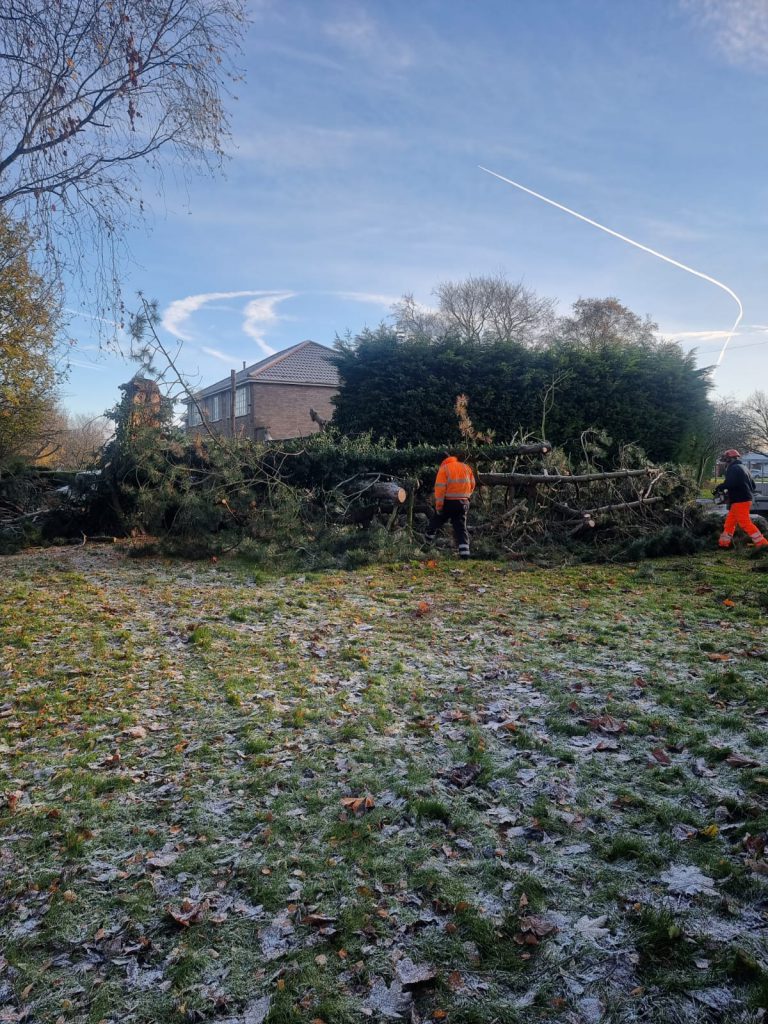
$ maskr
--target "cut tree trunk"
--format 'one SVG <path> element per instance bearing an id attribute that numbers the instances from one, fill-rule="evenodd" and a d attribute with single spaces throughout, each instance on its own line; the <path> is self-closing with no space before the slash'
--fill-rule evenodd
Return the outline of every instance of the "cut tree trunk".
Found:
<path id="1" fill-rule="evenodd" d="M 394 504 L 403 504 L 407 498 L 407 494 L 406 489 L 401 486 L 401 484 L 395 481 L 380 481 L 365 489 L 365 495 L 380 502 L 390 502 Z"/>

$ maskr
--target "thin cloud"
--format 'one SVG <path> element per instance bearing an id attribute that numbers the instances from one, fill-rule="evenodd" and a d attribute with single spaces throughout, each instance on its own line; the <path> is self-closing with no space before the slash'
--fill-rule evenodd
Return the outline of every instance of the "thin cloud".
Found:
<path id="1" fill-rule="evenodd" d="M 219 350 L 203 346 L 201 346 L 201 351 L 206 354 L 214 358 L 221 360 L 231 366 L 239 361 L 237 357 L 231 356 Z"/>
<path id="2" fill-rule="evenodd" d="M 341 291 L 333 293 L 340 298 L 383 307 L 388 308 L 399 301 L 399 297 L 376 293 L 371 293 L 351 291 Z"/>
<path id="3" fill-rule="evenodd" d="M 282 170 L 307 167 L 307 153 L 312 155 L 313 170 L 338 168 L 348 165 L 366 146 L 372 149 L 391 148 L 399 144 L 397 138 L 388 130 L 380 127 L 348 129 L 298 123 L 287 126 L 261 116 L 234 138 L 229 151 L 229 155 L 258 164 L 260 169 Z"/>
<path id="4" fill-rule="evenodd" d="M 172 301 L 162 315 L 162 326 L 172 335 L 182 341 L 194 341 L 193 337 L 184 329 L 187 321 L 193 314 L 207 304 L 213 301 L 274 294 L 261 290 L 246 290 L 242 291 L 203 293 Z"/>
<path id="5" fill-rule="evenodd" d="M 67 361 L 70 366 L 101 372 L 104 372 L 107 368 L 106 366 L 88 362 L 83 362 L 71 359 Z"/>
<path id="6" fill-rule="evenodd" d="M 257 343 L 268 356 L 277 351 L 267 344 L 264 337 L 266 329 L 274 324 L 280 319 L 276 311 L 277 304 L 296 295 L 292 291 L 282 293 L 258 293 L 263 296 L 246 304 L 244 311 L 243 331 Z"/>
<path id="7" fill-rule="evenodd" d="M 354 57 L 397 71 L 406 69 L 416 65 L 416 54 L 412 46 L 402 40 L 371 17 L 362 8 L 349 13 L 346 17 L 327 22 L 323 27 L 323 32 L 328 38 Z"/>
<path id="8" fill-rule="evenodd" d="M 768 66 L 768 6 L 764 0 L 681 0 L 682 7 L 711 31 L 716 45 L 732 63 Z"/>
<path id="9" fill-rule="evenodd" d="M 104 324 L 111 327 L 122 328 L 123 324 L 111 319 L 102 316 L 90 314 L 81 310 L 76 310 L 65 306 L 64 312 L 70 315 L 96 322 Z"/>
<path id="10" fill-rule="evenodd" d="M 678 339 L 696 339 L 715 340 L 728 337 L 730 332 L 723 330 L 713 330 L 709 331 L 686 331 L 668 332 L 662 331 L 660 333 L 671 338 Z M 734 337 L 739 337 L 737 333 Z"/>
<path id="11" fill-rule="evenodd" d="M 319 67 L 342 74 L 347 70 L 343 61 L 334 60 L 326 55 L 320 54 L 315 50 L 303 49 L 292 46 L 275 44 L 272 40 L 266 39 L 254 41 L 253 48 L 253 53 L 265 53 L 283 58 L 286 61 L 299 64 L 306 64 Z"/>

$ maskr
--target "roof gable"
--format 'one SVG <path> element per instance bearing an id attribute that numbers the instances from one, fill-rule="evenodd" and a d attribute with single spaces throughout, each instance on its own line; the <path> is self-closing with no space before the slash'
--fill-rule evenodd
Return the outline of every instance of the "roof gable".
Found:
<path id="1" fill-rule="evenodd" d="M 318 385 L 332 387 L 339 387 L 339 374 L 336 366 L 332 359 L 332 350 L 311 340 L 306 340 L 277 353 L 273 354 L 237 372 L 235 376 L 237 387 L 249 381 L 260 383 L 276 383 L 302 385 Z M 231 388 L 231 376 L 196 392 L 197 397 L 202 398 Z"/>

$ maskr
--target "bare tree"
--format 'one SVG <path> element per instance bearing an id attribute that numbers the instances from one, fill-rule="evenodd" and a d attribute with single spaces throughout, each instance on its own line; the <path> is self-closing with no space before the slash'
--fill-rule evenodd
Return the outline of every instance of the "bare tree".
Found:
<path id="1" fill-rule="evenodd" d="M 447 328 L 439 310 L 431 307 L 427 307 L 417 302 L 412 293 L 406 293 L 399 302 L 394 303 L 392 307 L 392 316 L 397 334 L 403 338 L 419 338 L 432 339 L 437 337 Z"/>
<path id="2" fill-rule="evenodd" d="M 712 415 L 707 428 L 696 441 L 697 477 L 700 483 L 714 473 L 718 457 L 725 449 L 734 448 L 743 451 L 751 448 L 754 428 L 748 409 L 731 397 L 725 397 L 711 403 Z"/>
<path id="3" fill-rule="evenodd" d="M 448 321 L 456 326 L 465 338 L 472 341 L 495 340 L 533 342 L 540 335 L 553 315 L 554 301 L 540 297 L 520 282 L 510 283 L 501 273 L 493 276 L 472 276 L 461 282 L 442 282 L 435 290 L 441 312 Z"/>
<path id="4" fill-rule="evenodd" d="M 744 406 L 750 418 L 753 431 L 752 444 L 763 453 L 768 453 L 768 392 L 762 391 L 754 391 L 745 401 Z"/>
<path id="5" fill-rule="evenodd" d="M 105 416 L 96 414 L 70 414 L 60 403 L 52 403 L 38 429 L 27 445 L 27 455 L 39 465 L 45 465 L 56 469 L 85 470 L 94 465 L 106 443 L 114 432 L 114 426 Z"/>
<path id="6" fill-rule="evenodd" d="M 438 284 L 433 293 L 437 299 L 437 309 L 428 309 L 415 302 L 412 295 L 405 295 L 401 301 L 393 306 L 394 327 L 408 336 L 435 337 L 442 333 L 457 333 L 463 340 L 474 343 L 484 343 L 496 341 L 516 341 L 532 345 L 550 328 L 554 314 L 554 300 L 541 297 L 520 282 L 510 283 L 502 273 L 491 276 L 471 276 L 460 282 L 447 281 Z"/>
<path id="7" fill-rule="evenodd" d="M 41 236 L 50 262 L 59 271 L 74 264 L 82 251 L 96 246 L 102 257 L 102 294 L 115 298 L 119 231 L 133 209 L 143 209 L 139 175 L 142 164 L 159 172 L 158 153 L 169 148 L 182 175 L 190 165 L 210 168 L 219 164 L 229 127 L 222 93 L 235 76 L 231 60 L 238 50 L 245 22 L 243 0 L 5 0 L 0 11 L 0 207 L 25 217 Z"/>

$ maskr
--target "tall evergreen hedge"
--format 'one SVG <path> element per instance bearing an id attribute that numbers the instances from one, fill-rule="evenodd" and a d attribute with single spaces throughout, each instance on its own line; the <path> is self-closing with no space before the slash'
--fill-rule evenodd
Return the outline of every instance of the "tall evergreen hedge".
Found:
<path id="1" fill-rule="evenodd" d="M 335 403 L 334 425 L 344 434 L 372 433 L 376 437 L 391 439 L 400 445 L 446 443 L 459 437 L 454 405 L 457 394 L 467 394 L 471 418 L 478 429 L 495 431 L 497 439 L 504 440 L 519 432 L 541 436 L 544 397 L 554 381 L 553 401 L 544 421 L 547 439 L 559 447 L 577 446 L 582 432 L 593 427 L 609 434 L 615 444 L 637 444 L 656 462 L 685 460 L 693 438 L 710 414 L 707 395 L 711 384 L 705 371 L 696 369 L 693 353 L 686 354 L 675 344 L 640 345 L 613 339 L 595 347 L 559 342 L 535 350 L 507 340 L 479 346 L 450 335 L 436 340 L 401 340 L 384 326 L 337 345 L 336 358 L 342 382 Z"/>

